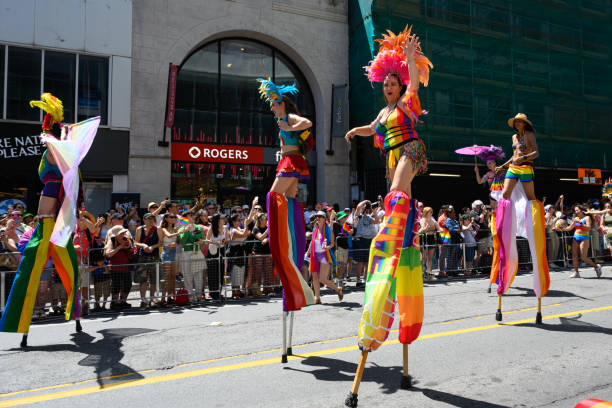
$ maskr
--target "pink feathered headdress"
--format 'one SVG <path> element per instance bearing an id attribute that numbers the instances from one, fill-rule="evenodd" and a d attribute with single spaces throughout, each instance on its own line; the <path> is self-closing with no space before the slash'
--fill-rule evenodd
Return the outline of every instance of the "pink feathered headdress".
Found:
<path id="1" fill-rule="evenodd" d="M 411 34 L 412 27 L 407 27 L 397 35 L 387 29 L 388 35 L 383 34 L 383 38 L 375 40 L 380 44 L 379 51 L 375 58 L 365 68 L 368 79 L 372 82 L 383 82 L 386 76 L 390 73 L 396 73 L 399 77 L 402 84 L 409 85 L 410 81 L 410 77 L 408 65 L 404 53 L 403 48 Z M 415 53 L 415 60 L 419 74 L 419 81 L 427 87 L 429 79 L 429 72 L 433 65 L 428 58 L 423 55 L 419 44 Z"/>

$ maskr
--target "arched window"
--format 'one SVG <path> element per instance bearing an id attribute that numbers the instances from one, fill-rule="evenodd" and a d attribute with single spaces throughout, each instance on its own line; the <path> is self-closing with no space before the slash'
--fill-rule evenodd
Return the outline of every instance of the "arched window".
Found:
<path id="1" fill-rule="evenodd" d="M 314 101 L 311 90 L 298 68 L 281 52 L 265 44 L 250 40 L 237 38 L 219 40 L 206 44 L 187 57 L 179 69 L 177 81 L 175 122 L 172 131 L 172 143 L 193 143 L 219 145 L 260 147 L 266 150 L 266 159 L 263 163 L 243 164 L 232 164 L 213 162 L 172 162 L 172 196 L 181 199 L 191 199 L 201 191 L 209 198 L 221 200 L 223 205 L 234 205 L 248 192 L 262 192 L 270 186 L 274 178 L 275 164 L 268 151 L 279 146 L 278 129 L 268 103 L 260 99 L 256 79 L 269 75 L 276 84 L 289 84 L 296 83 L 300 91 L 297 96 L 292 96 L 302 114 L 313 122 L 312 132 L 316 129 Z"/>

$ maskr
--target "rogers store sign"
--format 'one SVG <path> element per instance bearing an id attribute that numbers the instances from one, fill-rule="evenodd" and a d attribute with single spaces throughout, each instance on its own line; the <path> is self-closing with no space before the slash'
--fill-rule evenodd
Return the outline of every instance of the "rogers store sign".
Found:
<path id="1" fill-rule="evenodd" d="M 187 143 L 173 142 L 171 149 L 171 159 L 176 161 L 199 162 L 239 163 L 258 164 L 264 163 L 264 148 L 245 146 L 234 146 L 214 145 Z"/>

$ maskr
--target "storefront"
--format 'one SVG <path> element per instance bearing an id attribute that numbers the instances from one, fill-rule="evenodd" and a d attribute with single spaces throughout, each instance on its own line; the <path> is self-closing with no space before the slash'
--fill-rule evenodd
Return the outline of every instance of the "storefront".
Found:
<path id="1" fill-rule="evenodd" d="M 178 200 L 189 200 L 202 195 L 209 201 L 217 202 L 225 207 L 249 203 L 256 195 L 263 199 L 274 181 L 276 165 L 280 157 L 278 129 L 268 104 L 260 99 L 256 79 L 269 76 L 277 84 L 297 84 L 300 92 L 294 99 L 301 114 L 313 122 L 312 132 L 316 132 L 316 117 L 312 93 L 302 73 L 283 53 L 265 44 L 242 38 L 227 38 L 208 43 L 195 51 L 185 59 L 178 72 L 176 96 L 176 114 L 171 140 L 171 196 Z M 306 184 L 300 184 L 300 201 L 307 202 L 315 200 L 316 156 L 316 151 L 308 156 L 312 180 Z"/>

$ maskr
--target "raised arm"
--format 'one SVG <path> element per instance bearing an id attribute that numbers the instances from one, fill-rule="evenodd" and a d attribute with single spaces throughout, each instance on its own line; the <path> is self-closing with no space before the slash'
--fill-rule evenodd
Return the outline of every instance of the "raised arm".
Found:
<path id="1" fill-rule="evenodd" d="M 364 137 L 371 136 L 376 132 L 376 126 L 382 116 L 384 109 L 380 111 L 375 120 L 368 125 L 363 126 L 354 128 L 347 132 L 345 136 L 345 141 L 350 142 L 352 138 L 356 136 L 360 136 Z"/>

